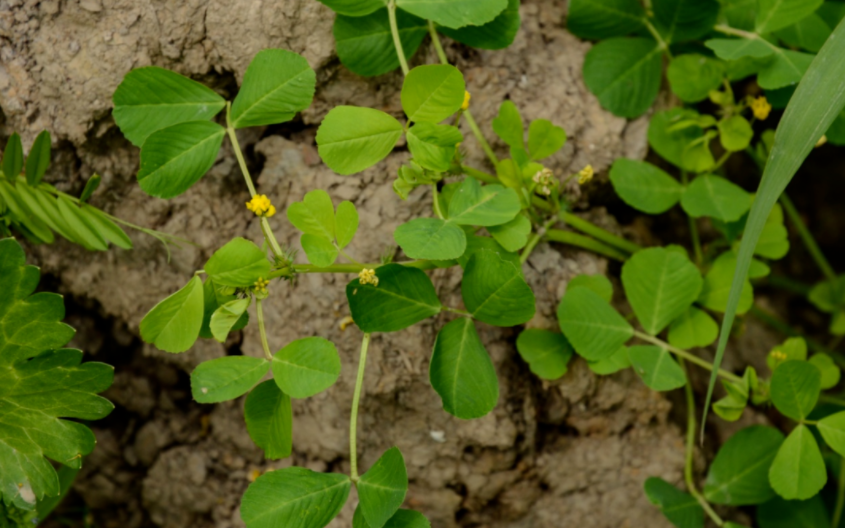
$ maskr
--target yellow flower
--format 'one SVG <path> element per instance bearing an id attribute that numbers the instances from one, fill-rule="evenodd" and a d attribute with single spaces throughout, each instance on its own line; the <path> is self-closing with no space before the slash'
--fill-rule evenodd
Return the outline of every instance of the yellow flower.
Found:
<path id="1" fill-rule="evenodd" d="M 464 111 L 468 110 L 470 103 L 471 98 L 471 94 L 467 91 L 465 91 L 464 100 L 461 107 L 461 110 Z"/>
<path id="2" fill-rule="evenodd" d="M 258 277 L 260 278 L 253 284 L 253 289 L 255 293 L 267 293 L 267 287 L 270 283 L 270 281 L 266 280 L 262 277 Z"/>
<path id="3" fill-rule="evenodd" d="M 765 120 L 769 115 L 772 109 L 771 104 L 767 100 L 765 96 L 761 96 L 752 100 L 750 104 L 754 117 L 760 120 Z"/>
<path id="4" fill-rule="evenodd" d="M 826 135 L 822 135 L 820 139 L 818 141 L 815 146 L 817 148 L 822 146 L 827 143 L 828 139 Z"/>
<path id="5" fill-rule="evenodd" d="M 578 173 L 579 175 L 578 183 L 582 186 L 592 180 L 594 175 L 594 170 L 592 166 L 588 164 Z"/>
<path id="6" fill-rule="evenodd" d="M 258 216 L 270 218 L 276 214 L 276 208 L 271 203 L 269 199 L 266 195 L 254 195 L 250 201 L 245 204 L 247 208 Z"/>
<path id="7" fill-rule="evenodd" d="M 359 281 L 361 285 L 371 284 L 375 287 L 378 287 L 379 280 L 375 273 L 374 269 L 362 269 L 359 273 Z"/>

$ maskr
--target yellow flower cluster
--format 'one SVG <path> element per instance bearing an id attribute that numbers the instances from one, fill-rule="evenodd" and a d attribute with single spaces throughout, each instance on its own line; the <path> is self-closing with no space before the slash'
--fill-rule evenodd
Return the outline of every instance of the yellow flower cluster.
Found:
<path id="1" fill-rule="evenodd" d="M 276 208 L 271 203 L 269 199 L 266 195 L 254 195 L 250 201 L 245 204 L 247 208 L 258 216 L 270 218 L 276 214 Z"/>
<path id="2" fill-rule="evenodd" d="M 467 91 L 465 91 L 464 100 L 461 107 L 461 110 L 464 111 L 468 110 L 470 103 L 471 98 L 471 94 Z"/>
<path id="3" fill-rule="evenodd" d="M 583 168 L 578 174 L 579 175 L 578 182 L 580 185 L 584 185 L 592 180 L 594 175 L 594 170 L 592 166 L 588 164 L 588 165 Z"/>
<path id="4" fill-rule="evenodd" d="M 788 356 L 783 352 L 781 350 L 775 349 L 770 354 L 773 360 L 778 364 L 788 359 Z"/>
<path id="5" fill-rule="evenodd" d="M 379 280 L 375 273 L 374 269 L 364 269 L 359 272 L 359 281 L 361 285 L 372 284 L 374 287 L 378 287 Z"/>
<path id="6" fill-rule="evenodd" d="M 760 120 L 765 120 L 769 115 L 772 109 L 772 105 L 768 102 L 765 96 L 761 96 L 752 100 L 750 104 L 754 117 Z"/>
<path id="7" fill-rule="evenodd" d="M 255 293 L 267 293 L 267 287 L 271 282 L 261 277 L 253 284 L 253 289 Z"/>

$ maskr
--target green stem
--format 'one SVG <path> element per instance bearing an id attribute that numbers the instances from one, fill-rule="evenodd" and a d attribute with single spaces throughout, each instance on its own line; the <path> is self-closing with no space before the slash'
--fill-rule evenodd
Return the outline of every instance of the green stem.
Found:
<path id="1" fill-rule="evenodd" d="M 482 171 L 463 165 L 461 165 L 461 169 L 463 173 L 485 183 L 499 183 L 499 179 L 497 177 Z"/>
<path id="2" fill-rule="evenodd" d="M 632 254 L 644 248 L 637 244 L 624 239 L 613 234 L 567 211 L 562 211 L 559 216 L 564 222 L 572 227 L 592 236 L 598 240 L 628 253 Z"/>
<path id="3" fill-rule="evenodd" d="M 661 48 L 667 55 L 672 60 L 672 55 L 670 51 L 667 43 L 665 42 L 660 34 L 652 24 L 648 18 L 643 18 L 642 21 L 648 30 L 652 35 L 658 43 Z"/>
<path id="4" fill-rule="evenodd" d="M 549 229 L 546 233 L 544 238 L 550 241 L 562 243 L 582 248 L 614 259 L 623 262 L 628 259 L 628 255 L 612 247 L 606 245 L 587 236 L 572 232 L 554 229 Z"/>
<path id="5" fill-rule="evenodd" d="M 820 394 L 818 402 L 821 403 L 826 403 L 836 405 L 841 407 L 845 407 L 845 399 L 839 397 L 831 396 L 824 394 Z"/>
<path id="6" fill-rule="evenodd" d="M 441 309 L 445 311 L 457 314 L 463 316 L 471 318 L 473 317 L 471 313 L 465 310 L 462 310 L 445 306 L 442 306 Z"/>
<path id="7" fill-rule="evenodd" d="M 688 417 L 687 422 L 686 448 L 685 467 L 684 475 L 688 492 L 694 497 L 717 526 L 724 526 L 724 522 L 714 510 L 705 498 L 699 491 L 696 486 L 694 478 L 694 470 L 693 466 L 694 458 L 694 450 L 696 426 L 694 393 L 690 382 L 689 375 L 684 360 L 679 358 L 679 363 L 685 373 L 686 378 L 685 391 Z"/>
<path id="8" fill-rule="evenodd" d="M 798 295 L 804 296 L 808 296 L 813 287 L 811 287 L 799 281 L 794 280 L 790 278 L 774 274 L 770 274 L 766 279 L 766 283 L 774 287 L 779 288 Z"/>
<path id="9" fill-rule="evenodd" d="M 409 68 L 400 38 L 396 16 L 396 4 L 395 0 L 390 0 L 387 7 L 388 11 L 389 20 L 393 41 L 403 74 L 406 75 L 409 73 Z"/>
<path id="10" fill-rule="evenodd" d="M 737 36 L 751 40 L 755 40 L 760 38 L 758 34 L 738 29 L 722 24 L 717 24 L 713 29 L 719 32 L 730 35 Z M 761 39 L 765 42 L 765 39 Z"/>
<path id="11" fill-rule="evenodd" d="M 438 34 L 436 30 L 436 27 L 433 21 L 428 21 L 428 29 L 432 42 L 434 46 L 439 59 L 442 64 L 450 64 L 446 55 Z"/>
<path id="12" fill-rule="evenodd" d="M 835 272 L 825 257 L 812 234 L 805 225 L 799 213 L 791 200 L 785 192 L 780 196 L 780 201 L 784 209 L 800 236 L 811 256 L 826 278 L 831 281 L 836 280 L 837 277 Z"/>
<path id="13" fill-rule="evenodd" d="M 693 246 L 697 265 L 700 266 L 703 264 L 704 258 L 696 219 L 691 216 L 688 216 L 688 221 L 691 239 Z M 681 177 L 682 183 L 686 186 L 688 183 L 689 179 L 686 171 L 681 171 Z"/>
<path id="14" fill-rule="evenodd" d="M 445 219 L 440 206 L 439 199 L 439 194 L 437 188 L 437 184 L 432 182 L 431 187 L 432 191 L 433 207 L 435 213 L 438 218 L 442 220 Z"/>
<path id="15" fill-rule="evenodd" d="M 710 170 L 714 172 L 718 169 L 722 167 L 724 164 L 729 158 L 732 153 L 731 151 L 726 151 L 719 159 L 716 163 Z"/>
<path id="16" fill-rule="evenodd" d="M 528 259 L 538 243 L 548 230 L 559 218 L 554 217 L 546 222 L 534 233 L 532 235 L 520 256 L 520 262 L 525 263 Z"/>
<path id="17" fill-rule="evenodd" d="M 364 269 L 375 269 L 382 265 L 381 263 L 349 263 L 345 264 L 336 264 L 326 267 L 320 267 L 308 264 L 296 265 L 275 270 L 268 275 L 267 280 L 283 277 L 288 277 L 295 273 L 357 273 Z M 416 260 L 412 261 L 397 262 L 397 264 L 424 270 L 433 269 L 437 267 L 431 261 L 425 260 Z"/>
<path id="18" fill-rule="evenodd" d="M 689 362 L 697 365 L 709 371 L 713 371 L 714 367 L 711 363 L 679 348 L 673 346 L 660 339 L 638 331 L 634 331 L 634 336 L 642 340 L 658 346 Z M 738 383 L 743 382 L 742 378 L 730 372 L 719 368 L 718 375 L 727 380 Z"/>
<path id="19" fill-rule="evenodd" d="M 364 265 L 362 264 L 355 259 L 342 249 L 338 248 L 339 249 L 339 253 L 351 263 L 362 266 Z"/>
<path id="20" fill-rule="evenodd" d="M 360 399 L 363 390 L 363 386 L 367 354 L 370 338 L 370 333 L 365 333 L 362 340 L 356 383 L 354 391 L 352 405 L 350 421 L 350 449 L 351 479 L 355 484 L 359 480 L 357 454 L 357 422 Z"/>
<path id="21" fill-rule="evenodd" d="M 265 327 L 262 300 L 256 298 L 256 308 L 259 330 L 263 349 L 267 360 L 271 362 L 273 361 L 273 356 L 270 349 L 266 334 Z"/>
<path id="22" fill-rule="evenodd" d="M 839 527 L 842 518 L 843 508 L 845 508 L 845 458 L 840 457 L 840 466 L 838 478 L 837 498 L 836 501 L 831 526 L 835 527 Z"/>

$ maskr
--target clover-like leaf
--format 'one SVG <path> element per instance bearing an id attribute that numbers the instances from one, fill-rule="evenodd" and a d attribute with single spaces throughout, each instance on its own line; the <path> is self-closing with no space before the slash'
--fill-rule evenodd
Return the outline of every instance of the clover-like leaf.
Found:
<path id="1" fill-rule="evenodd" d="M 773 489 L 783 498 L 789 500 L 806 500 L 817 494 L 823 487 L 827 480 L 827 474 L 824 462 L 817 443 L 810 429 L 805 424 L 799 424 L 789 435 L 778 450 L 769 470 L 769 481 Z"/>
<path id="2" fill-rule="evenodd" d="M 505 100 L 500 104 L 498 115 L 492 121 L 492 127 L 495 133 L 509 146 L 514 149 L 524 149 L 524 127 L 521 115 L 515 104 L 509 100 Z"/>
<path id="3" fill-rule="evenodd" d="M 585 287 L 593 291 L 610 304 L 613 296 L 613 286 L 608 278 L 604 275 L 599 274 L 593 275 L 582 274 L 572 278 L 567 285 L 567 292 L 579 287 Z"/>
<path id="4" fill-rule="evenodd" d="M 668 339 L 669 343 L 678 348 L 687 349 L 708 346 L 714 342 L 718 336 L 718 326 L 711 316 L 699 309 L 691 306 L 682 314 L 672 321 L 669 328 Z"/>
<path id="5" fill-rule="evenodd" d="M 264 450 L 266 458 L 272 460 L 280 459 L 289 457 L 292 452 L 292 410 L 290 397 L 282 392 L 273 380 L 268 380 L 261 383 L 250 392 L 245 402 L 244 415 L 248 432 L 253 441 Z"/>
<path id="6" fill-rule="evenodd" d="M 464 140 L 461 132 L 455 127 L 448 125 L 439 125 L 431 123 L 423 122 L 414 125 L 407 133 L 408 147 L 412 154 L 415 161 L 424 168 L 435 171 L 442 172 L 448 171 L 457 152 L 457 146 Z"/>
<path id="7" fill-rule="evenodd" d="M 216 403 L 237 398 L 245 394 L 253 388 L 270 370 L 270 363 L 267 359 L 247 356 L 225 356 L 220 358 L 204 362 L 197 366 L 191 374 L 191 383 L 193 398 L 200 403 Z"/>
<path id="8" fill-rule="evenodd" d="M 180 353 L 189 349 L 196 341 L 202 328 L 204 313 L 203 284 L 200 277 L 196 276 L 190 280 L 186 286 L 160 302 L 147 313 L 140 323 L 140 332 L 143 340 L 154 345 L 161 350 L 172 353 Z"/>
<path id="9" fill-rule="evenodd" d="M 381 8 L 365 16 L 347 16 L 339 13 L 334 22 L 333 31 L 338 57 L 343 64 L 355 73 L 367 77 L 381 75 L 397 69 L 400 65 L 390 29 L 388 12 L 386 8 Z M 400 10 L 396 12 L 397 27 L 403 51 L 408 59 L 414 55 L 428 32 L 428 26 L 425 20 Z M 378 3 L 382 0 L 372 0 Z"/>
<path id="10" fill-rule="evenodd" d="M 448 213 L 449 219 L 457 224 L 464 225 L 494 226 L 504 224 L 512 220 L 518 214 L 522 207 L 517 193 L 512 189 L 496 184 L 482 186 L 475 178 L 466 177 L 449 202 Z"/>
<path id="11" fill-rule="evenodd" d="M 644 487 L 646 495 L 651 503 L 658 507 L 667 519 L 675 526 L 679 528 L 704 528 L 704 510 L 695 498 L 689 494 L 681 491 L 661 478 L 651 477 L 646 479 Z"/>
<path id="12" fill-rule="evenodd" d="M 681 205 L 689 215 L 696 218 L 706 216 L 726 222 L 732 222 L 738 220 L 750 209 L 752 200 L 751 195 L 740 187 L 724 178 L 713 175 L 698 176 L 688 187 L 681 198 Z"/>
<path id="13" fill-rule="evenodd" d="M 525 281 L 519 268 L 492 251 L 482 250 L 472 255 L 465 267 L 461 290 L 465 305 L 475 318 L 491 325 L 507 327 L 525 323 L 533 317 L 536 309 L 534 294 Z"/>
<path id="14" fill-rule="evenodd" d="M 514 252 L 526 246 L 532 229 L 531 221 L 525 216 L 518 214 L 514 219 L 506 223 L 495 226 L 488 226 L 487 230 L 498 243 L 507 251 Z"/>
<path id="15" fill-rule="evenodd" d="M 772 32 L 792 25 L 811 14 L 822 5 L 823 0 L 760 0 L 755 26 L 755 31 L 761 34 Z"/>
<path id="16" fill-rule="evenodd" d="M 659 214 L 665 212 L 679 202 L 684 191 L 684 187 L 674 178 L 659 168 L 647 162 L 622 158 L 618 158 L 610 169 L 610 179 L 615 191 L 624 202 L 638 210 L 651 214 Z"/>
<path id="17" fill-rule="evenodd" d="M 776 368 L 771 379 L 771 394 L 772 402 L 779 411 L 789 417 L 799 421 L 805 419 L 815 406 L 818 400 L 821 388 L 821 374 L 818 368 L 805 361 L 790 360 L 783 363 Z"/>
<path id="18" fill-rule="evenodd" d="M 696 54 L 685 54 L 676 57 L 672 60 L 667 70 L 667 74 L 672 90 L 683 102 L 700 102 L 707 98 L 710 91 L 718 88 L 721 84 L 725 70 L 724 63 L 718 60 Z"/>
<path id="19" fill-rule="evenodd" d="M 585 39 L 596 40 L 625 36 L 644 28 L 643 23 L 646 13 L 641 4 L 636 0 L 571 0 L 567 20 L 567 29 L 575 35 Z"/>
<path id="20" fill-rule="evenodd" d="M 720 448 L 708 471 L 703 491 L 708 502 L 735 506 L 761 504 L 773 498 L 775 494 L 768 481 L 769 468 L 784 440 L 784 435 L 774 427 L 750 426 L 737 432 Z"/>
<path id="21" fill-rule="evenodd" d="M 435 218 L 416 218 L 397 227 L 394 233 L 394 239 L 408 257 L 416 259 L 443 260 L 449 260 L 459 258 L 466 251 L 467 241 L 465 232 L 453 222 Z"/>
<path id="22" fill-rule="evenodd" d="M 630 118 L 637 117 L 646 111 L 653 103 L 659 90 L 662 74 L 662 49 L 653 39 L 638 37 L 633 38 L 623 37 L 605 40 L 594 46 L 586 55 L 583 70 L 584 82 L 593 94 L 597 96 L 602 106 L 618 116 Z"/>
<path id="23" fill-rule="evenodd" d="M 357 486 L 360 502 L 359 508 L 370 528 L 381 528 L 392 518 L 404 501 L 408 486 L 408 478 L 403 456 L 397 447 L 393 447 L 384 453 L 374 465 L 360 477 Z"/>
<path id="24" fill-rule="evenodd" d="M 353 319 L 360 329 L 365 332 L 389 332 L 401 330 L 440 312 L 441 304 L 430 279 L 422 270 L 397 264 L 388 264 L 375 269 L 378 284 L 361 284 L 359 278 L 347 284 L 346 293 Z"/>
<path id="25" fill-rule="evenodd" d="M 495 19 L 508 5 L 508 0 L 397 0 L 396 5 L 403 10 L 425 19 L 431 20 L 440 25 L 455 29 L 467 26 L 480 26 L 488 23 Z"/>
<path id="26" fill-rule="evenodd" d="M 633 328 L 619 313 L 610 306 L 609 302 L 589 288 L 579 287 L 568 291 L 561 301 L 557 313 L 558 320 L 563 333 L 579 355 L 590 361 L 599 361 L 614 355 L 633 335 Z"/>
<path id="27" fill-rule="evenodd" d="M 322 3 L 327 6 L 338 14 L 350 17 L 363 17 L 372 13 L 377 10 L 385 7 L 387 3 L 383 0 L 318 0 Z"/>
<path id="28" fill-rule="evenodd" d="M 320 337 L 309 337 L 295 340 L 277 352 L 273 357 L 272 367 L 274 379 L 282 391 L 294 398 L 308 398 L 326 389 L 335 383 L 340 375 L 341 367 L 340 359 L 336 347 L 332 342 Z"/>
<path id="29" fill-rule="evenodd" d="M 529 365 L 532 372 L 542 379 L 555 380 L 567 373 L 567 366 L 573 354 L 574 350 L 566 338 L 560 333 L 539 329 L 528 329 L 520 333 L 516 343 L 519 354 Z"/>
<path id="30" fill-rule="evenodd" d="M 687 382 L 685 373 L 667 350 L 657 346 L 647 345 L 645 346 L 633 346 L 628 349 L 631 364 L 634 370 L 648 387 L 656 391 L 667 391 L 682 387 Z"/>
<path id="31" fill-rule="evenodd" d="M 271 269 L 271 265 L 264 252 L 255 243 L 240 237 L 233 239 L 214 253 L 205 266 L 205 270 L 209 277 L 218 285 L 242 288 L 252 286 L 257 279 L 267 277 Z"/>
<path id="32" fill-rule="evenodd" d="M 726 252 L 719 256 L 712 265 L 710 270 L 706 273 L 699 297 L 697 302 L 707 309 L 719 312 L 725 312 L 731 285 L 736 268 L 736 255 L 732 252 Z M 746 280 L 742 291 L 737 309 L 737 314 L 742 314 L 748 311 L 753 303 L 753 289 L 750 281 Z"/>
<path id="33" fill-rule="evenodd" d="M 519 0 L 508 0 L 507 8 L 491 21 L 482 25 L 470 25 L 457 29 L 453 29 L 443 26 L 439 27 L 438 31 L 455 40 L 473 48 L 484 49 L 504 49 L 511 45 L 520 27 L 521 20 L 519 12 Z M 401 13 L 401 9 L 397 14 Z"/>
<path id="34" fill-rule="evenodd" d="M 402 125 L 393 117 L 379 110 L 349 106 L 339 106 L 332 109 L 326 116 L 319 128 L 316 137 L 319 153 L 326 165 L 339 174 L 348 175 L 365 170 L 385 158 L 392 150 L 403 131 Z"/>
<path id="35" fill-rule="evenodd" d="M 409 120 L 413 122 L 421 122 L 438 123 L 458 111 L 463 103 L 465 94 L 465 84 L 464 77 L 458 69 L 450 65 L 423 65 L 412 69 L 406 77 L 402 88 L 401 97 L 402 106 Z"/>
<path id="36" fill-rule="evenodd" d="M 559 127 L 544 119 L 537 119 L 530 123 L 529 128 L 528 149 L 532 160 L 539 160 L 548 157 L 555 153 L 563 147 L 566 141 L 566 134 L 563 128 Z"/>

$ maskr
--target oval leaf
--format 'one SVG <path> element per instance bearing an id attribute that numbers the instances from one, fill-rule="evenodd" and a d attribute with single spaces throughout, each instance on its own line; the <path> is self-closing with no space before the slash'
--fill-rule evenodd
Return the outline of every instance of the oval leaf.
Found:
<path id="1" fill-rule="evenodd" d="M 201 363 L 191 374 L 191 383 L 193 398 L 200 403 L 216 403 L 237 398 L 248 392 L 270 370 L 270 363 L 266 359 L 246 356 L 228 356 Z"/>
<path id="2" fill-rule="evenodd" d="M 806 500 L 817 494 L 824 486 L 827 480 L 827 474 L 823 458 L 813 435 L 807 426 L 799 424 L 785 440 L 776 454 L 769 471 L 769 481 L 773 489 L 783 498 L 790 500 Z"/>
<path id="3" fill-rule="evenodd" d="M 555 380 L 567 373 L 567 366 L 573 354 L 574 350 L 566 338 L 560 333 L 537 329 L 528 329 L 521 332 L 516 342 L 517 349 L 522 358 L 528 363 L 532 372 L 542 379 Z"/>
<path id="4" fill-rule="evenodd" d="M 659 214 L 665 212 L 678 203 L 684 191 L 684 187 L 674 178 L 662 170 L 647 162 L 620 158 L 614 162 L 610 172 L 610 179 L 615 191 L 624 202 L 638 210 L 650 214 Z"/>
<path id="5" fill-rule="evenodd" d="M 203 285 L 200 278 L 195 275 L 187 285 L 172 295 L 158 303 L 143 319 L 140 324 L 140 333 L 145 342 L 152 343 L 158 348 L 167 352 L 178 353 L 188 350 L 198 338 L 203 319 L 204 304 L 203 299 Z"/>
<path id="6" fill-rule="evenodd" d="M 440 25 L 455 29 L 467 26 L 480 26 L 492 21 L 507 7 L 507 0 L 450 0 L 446 3 L 442 0 L 397 0 L 396 5 L 400 8 L 424 19 L 431 20 Z"/>
<path id="7" fill-rule="evenodd" d="M 579 287 L 569 290 L 560 303 L 557 313 L 558 320 L 563 333 L 579 355 L 589 361 L 599 361 L 614 355 L 633 335 L 633 327 L 598 294 L 586 287 Z"/>
<path id="8" fill-rule="evenodd" d="M 444 260 L 458 259 L 466 249 L 466 235 L 463 230 L 452 222 L 448 222 L 437 218 L 417 218 L 397 227 L 394 233 L 394 238 L 398 244 L 409 258 L 417 259 Z"/>
<path id="9" fill-rule="evenodd" d="M 389 332 L 401 330 L 440 312 L 441 305 L 430 279 L 422 270 L 395 264 L 389 264 L 375 269 L 379 285 L 368 284 L 362 285 L 358 279 L 347 284 L 346 293 L 353 319 L 362 332 Z"/>
<path id="10" fill-rule="evenodd" d="M 358 75 L 369 77 L 385 74 L 399 68 L 400 64 L 391 33 L 387 8 L 382 8 L 366 16 L 345 16 L 340 14 L 336 16 L 333 28 L 337 54 L 342 64 Z M 397 26 L 403 50 L 408 60 L 413 56 L 428 33 L 427 21 L 398 9 L 396 14 Z"/>
<path id="11" fill-rule="evenodd" d="M 374 165 L 385 158 L 393 149 L 403 130 L 402 125 L 392 116 L 375 109 L 347 106 L 338 106 L 331 110 L 321 124 L 316 137 L 319 153 L 324 162 L 334 171 L 342 175 L 349 175 L 361 171 Z"/>
<path id="12" fill-rule="evenodd" d="M 295 340 L 274 354 L 272 368 L 275 381 L 282 391 L 294 398 L 307 398 L 319 393 L 331 386 L 337 381 L 341 370 L 340 360 L 336 347 L 332 342 L 320 337 L 311 337 Z"/>
<path id="13" fill-rule="evenodd" d="M 642 114 L 653 104 L 659 90 L 662 74 L 662 52 L 658 44 L 651 38 L 614 38 L 603 41 L 593 47 L 587 54 L 584 62 L 583 73 L 585 83 L 592 93 L 597 96 L 602 106 L 620 117 L 633 118 Z"/>
<path id="14" fill-rule="evenodd" d="M 408 486 L 408 478 L 402 453 L 395 446 L 384 453 L 379 459 L 358 481 L 357 486 L 360 501 L 359 508 L 370 528 L 381 528 L 392 518 L 404 501 Z"/>
<path id="15" fill-rule="evenodd" d="M 535 296 L 525 281 L 519 268 L 512 263 L 503 259 L 496 253 L 484 249 L 473 254 L 465 268 L 461 289 L 463 299 L 466 307 L 475 318 L 491 325 L 508 327 L 525 323 L 533 317 L 535 312 Z"/>
<path id="16" fill-rule="evenodd" d="M 784 435 L 775 428 L 761 426 L 752 426 L 736 432 L 719 450 L 709 469 L 703 492 L 709 502 L 735 506 L 761 504 L 776 496 L 768 481 L 769 468 L 784 440 Z"/>
<path id="17" fill-rule="evenodd" d="M 220 249 L 216 251 L 205 265 L 205 270 L 209 277 L 218 285 L 243 288 L 252 286 L 260 278 L 266 278 L 270 272 L 271 266 L 264 252 L 254 242 L 238 237 L 233 239 Z"/>
<path id="18" fill-rule="evenodd" d="M 781 364 L 775 369 L 771 381 L 771 396 L 773 404 L 783 414 L 798 421 L 806 419 L 817 403 L 821 388 L 821 375 L 819 369 L 806 361 L 790 360 Z"/>
<path id="19" fill-rule="evenodd" d="M 251 391 L 246 400 L 244 414 L 248 432 L 253 441 L 265 451 L 265 458 L 272 460 L 287 458 L 292 454 L 292 410 L 290 397 L 282 392 L 273 380 L 267 380 L 260 384 Z"/>
<path id="20" fill-rule="evenodd" d="M 462 73 L 452 65 L 424 65 L 412 69 L 405 78 L 401 94 L 402 107 L 411 122 L 420 122 L 439 123 L 459 110 L 463 104 L 465 93 L 465 83 Z"/>
<path id="21" fill-rule="evenodd" d="M 686 384 L 686 377 L 683 370 L 672 357 L 668 351 L 658 346 L 646 345 L 648 346 L 631 346 L 628 351 L 631 363 L 634 370 L 648 387 L 656 391 L 667 391 L 682 387 Z"/>

